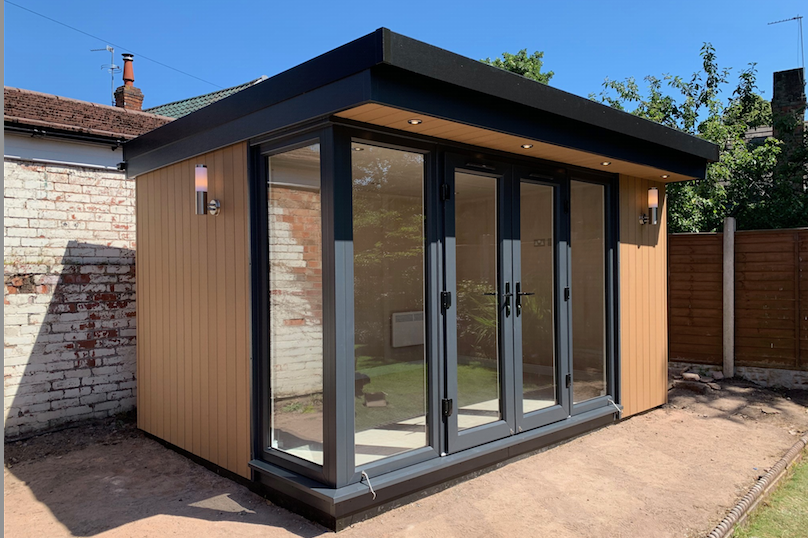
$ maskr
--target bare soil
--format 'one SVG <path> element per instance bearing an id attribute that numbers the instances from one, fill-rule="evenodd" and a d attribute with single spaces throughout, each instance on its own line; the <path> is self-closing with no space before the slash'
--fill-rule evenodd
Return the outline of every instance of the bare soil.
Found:
<path id="1" fill-rule="evenodd" d="M 765 473 L 808 428 L 808 392 L 775 392 L 732 381 L 723 381 L 719 390 L 680 387 L 671 391 L 667 405 L 511 463 L 433 495 L 355 525 L 339 534 L 343 537 L 484 537 L 545 536 L 570 537 L 679 537 L 702 536 L 712 529 L 761 474 Z M 4 479 L 4 535 L 17 537 L 104 536 L 223 536 L 316 537 L 329 532 L 268 502 L 239 485 L 205 469 L 141 434 L 130 417 L 122 417 L 6 444 Z"/>

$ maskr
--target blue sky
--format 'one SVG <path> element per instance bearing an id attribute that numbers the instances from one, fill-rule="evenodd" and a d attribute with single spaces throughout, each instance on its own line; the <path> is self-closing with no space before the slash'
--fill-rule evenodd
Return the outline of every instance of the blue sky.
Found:
<path id="1" fill-rule="evenodd" d="M 116 43 L 115 62 L 121 65 L 120 52 L 135 53 L 135 85 L 144 91 L 146 108 L 246 82 L 262 75 L 271 76 L 383 26 L 403 34 L 477 60 L 523 49 L 545 51 L 545 69 L 556 72 L 551 85 L 582 96 L 599 91 L 605 78 L 619 79 L 669 73 L 688 76 L 700 67 L 698 53 L 705 40 L 714 43 L 721 66 L 732 67 L 735 75 L 750 62 L 758 62 L 760 90 L 771 99 L 772 72 L 800 66 L 797 21 L 768 27 L 767 22 L 808 14 L 804 0 L 749 1 L 600 1 L 449 2 L 412 0 L 395 2 L 354 0 L 292 2 L 246 0 L 206 1 L 15 0 L 11 1 L 98 37 L 88 37 L 4 2 L 4 84 L 100 103 L 110 102 L 110 79 L 100 66 L 109 62 L 109 53 L 89 51 Z M 211 85 L 149 61 L 143 55 L 215 84 Z M 114 86 L 122 84 L 118 74 Z"/>

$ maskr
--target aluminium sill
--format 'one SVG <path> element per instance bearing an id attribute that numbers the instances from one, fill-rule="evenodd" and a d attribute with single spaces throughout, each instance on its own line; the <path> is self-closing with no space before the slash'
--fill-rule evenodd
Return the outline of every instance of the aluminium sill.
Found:
<path id="1" fill-rule="evenodd" d="M 496 459 L 498 463 L 525 452 L 517 450 L 511 453 L 511 449 L 528 442 L 540 439 L 576 426 L 581 426 L 616 413 L 615 407 L 609 405 L 570 417 L 561 421 L 456 453 L 436 458 L 377 476 L 370 476 L 375 492 L 382 498 L 385 491 L 409 481 L 445 470 L 459 464 L 471 462 L 476 459 L 494 455 L 499 452 L 509 451 Z M 370 494 L 367 484 L 358 482 L 339 488 L 332 488 L 272 464 L 259 460 L 251 460 L 248 465 L 253 469 L 283 484 L 286 488 L 297 490 L 305 495 L 310 495 L 333 506 Z M 438 480 L 438 484 L 457 477 L 448 476 L 445 480 Z M 486 463 L 481 467 L 487 467 L 491 463 Z"/>

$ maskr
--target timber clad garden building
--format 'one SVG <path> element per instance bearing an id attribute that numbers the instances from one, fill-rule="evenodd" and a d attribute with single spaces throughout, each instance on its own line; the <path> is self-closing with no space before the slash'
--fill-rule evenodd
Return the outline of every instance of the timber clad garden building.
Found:
<path id="1" fill-rule="evenodd" d="M 707 162 L 718 159 L 716 145 L 382 29 L 139 137 L 125 145 L 127 171 L 137 184 L 138 350 L 138 422 L 141 429 L 244 480 L 282 504 L 336 529 L 416 494 L 497 463 L 666 403 L 667 343 L 665 183 L 704 177 Z"/>

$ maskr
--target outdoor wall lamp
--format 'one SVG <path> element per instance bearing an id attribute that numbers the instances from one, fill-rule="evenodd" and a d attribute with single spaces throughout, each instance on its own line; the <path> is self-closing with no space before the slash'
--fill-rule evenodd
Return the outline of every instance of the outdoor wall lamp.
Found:
<path id="1" fill-rule="evenodd" d="M 220 211 L 220 201 L 216 199 L 207 202 L 208 182 L 208 175 L 206 165 L 197 164 L 195 170 L 195 182 L 196 204 L 196 215 L 203 215 L 207 213 L 211 215 L 218 215 Z"/>
<path id="2" fill-rule="evenodd" d="M 650 215 L 650 224 L 654 225 L 658 225 L 658 208 L 659 204 L 658 195 L 658 187 L 651 187 L 648 191 L 648 204 Z M 649 216 L 644 213 L 639 217 L 640 225 L 649 224 Z"/>

